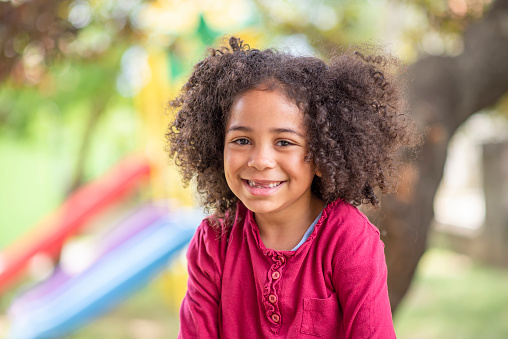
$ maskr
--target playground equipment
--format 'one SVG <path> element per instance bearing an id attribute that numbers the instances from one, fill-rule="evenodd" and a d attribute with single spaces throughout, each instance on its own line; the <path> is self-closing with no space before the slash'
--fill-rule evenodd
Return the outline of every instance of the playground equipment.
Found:
<path id="1" fill-rule="evenodd" d="M 195 210 L 181 211 L 177 213 L 161 214 L 156 209 L 148 210 L 143 209 L 120 226 L 114 235 L 104 240 L 106 244 L 100 257 L 86 270 L 74 277 L 55 276 L 54 280 L 50 279 L 13 303 L 10 313 L 12 320 L 10 339 L 20 339 L 61 338 L 110 309 L 150 281 L 159 272 L 165 268 L 171 258 L 190 241 L 204 214 Z"/>
<path id="2" fill-rule="evenodd" d="M 164 216 L 168 213 L 166 206 L 162 206 L 158 204 L 148 204 L 139 208 L 123 220 L 106 235 L 98 244 L 94 244 L 95 256 L 90 262 L 90 266 L 106 254 L 137 233 Z M 49 296 L 58 289 L 75 275 L 70 272 L 60 265 L 58 265 L 50 276 L 42 282 L 28 288 L 11 303 L 9 310 L 10 317 L 19 317 L 28 309 L 32 309 L 31 303 L 37 303 L 43 298 Z"/>
<path id="3" fill-rule="evenodd" d="M 79 232 L 87 222 L 94 216 L 122 198 L 138 186 L 141 181 L 146 179 L 150 172 L 150 167 L 146 159 L 138 157 L 130 157 L 121 162 L 109 172 L 99 179 L 81 188 L 65 201 L 61 207 L 22 238 L 0 253 L 0 295 L 21 277 L 27 265 L 34 256 L 42 253 L 54 258 L 58 256 L 62 245 L 66 238 Z"/>
<path id="4" fill-rule="evenodd" d="M 49 278 L 28 288 L 14 299 L 8 312 L 11 325 L 9 338 L 16 339 L 62 338 L 118 304 L 147 283 L 167 266 L 170 261 L 190 240 L 204 215 L 195 209 L 168 210 L 168 204 L 145 203 L 127 216 L 104 236 L 94 248 L 94 255 L 89 265 L 80 272 L 70 273 L 58 265 Z M 23 238 L 0 253 L 0 260 L 3 265 L 0 275 L 0 294 L 19 279 L 32 258 L 39 254 L 44 254 L 56 259 L 60 254 L 62 246 L 71 236 L 80 234 L 92 219 L 130 193 L 150 175 L 150 167 L 147 160 L 141 157 L 130 157 L 120 163 L 108 173 L 75 192 L 61 207 L 42 222 Z"/>

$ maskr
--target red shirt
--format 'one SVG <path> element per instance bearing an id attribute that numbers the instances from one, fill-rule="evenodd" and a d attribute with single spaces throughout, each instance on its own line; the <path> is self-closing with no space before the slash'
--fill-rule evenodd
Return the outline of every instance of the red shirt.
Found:
<path id="1" fill-rule="evenodd" d="M 262 242 L 252 212 L 239 202 L 234 226 L 222 235 L 211 228 L 207 218 L 202 222 L 190 244 L 187 255 L 189 276 L 188 289 L 180 310 L 180 338 L 311 338 L 317 336 L 325 338 L 395 338 L 386 284 L 387 272 L 384 254 L 384 246 L 379 237 L 379 232 L 358 209 L 345 202 L 338 200 L 326 206 L 311 235 L 296 251 L 276 251 L 266 248 Z"/>

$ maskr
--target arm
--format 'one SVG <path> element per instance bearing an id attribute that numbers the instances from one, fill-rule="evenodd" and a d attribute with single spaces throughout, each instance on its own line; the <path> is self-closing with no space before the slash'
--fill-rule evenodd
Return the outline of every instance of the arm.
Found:
<path id="1" fill-rule="evenodd" d="M 208 226 L 205 220 L 199 227 L 190 243 L 187 254 L 189 279 L 188 277 L 188 288 L 180 309 L 180 329 L 179 338 L 219 338 L 219 328 L 218 324 L 219 314 L 220 292 L 220 275 L 216 261 L 219 256 L 217 234 Z"/>
<path id="2" fill-rule="evenodd" d="M 384 246 L 379 237 L 378 231 L 370 224 L 356 225 L 351 227 L 363 227 L 360 233 L 350 237 L 345 243 L 334 273 L 334 283 L 338 292 L 339 299 L 343 312 L 343 319 L 346 338 L 395 338 L 391 312 L 387 289 L 387 271 L 384 253 Z"/>

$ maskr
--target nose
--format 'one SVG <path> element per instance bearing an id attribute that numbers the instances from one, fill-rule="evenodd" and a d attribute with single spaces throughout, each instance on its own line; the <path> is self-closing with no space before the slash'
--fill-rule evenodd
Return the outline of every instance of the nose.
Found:
<path id="1" fill-rule="evenodd" d="M 276 163 L 273 152 L 269 147 L 258 147 L 253 150 L 248 162 L 248 166 L 255 169 L 260 170 L 270 169 L 275 167 Z"/>

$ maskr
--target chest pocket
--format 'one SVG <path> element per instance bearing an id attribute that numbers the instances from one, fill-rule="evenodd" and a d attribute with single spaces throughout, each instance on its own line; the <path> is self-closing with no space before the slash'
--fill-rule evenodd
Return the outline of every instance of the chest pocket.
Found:
<path id="1" fill-rule="evenodd" d="M 304 334 L 316 336 L 323 336 L 339 327 L 342 320 L 340 305 L 335 294 L 325 299 L 309 298 L 303 299 L 303 307 L 304 307 L 301 327 L 300 332 Z"/>

